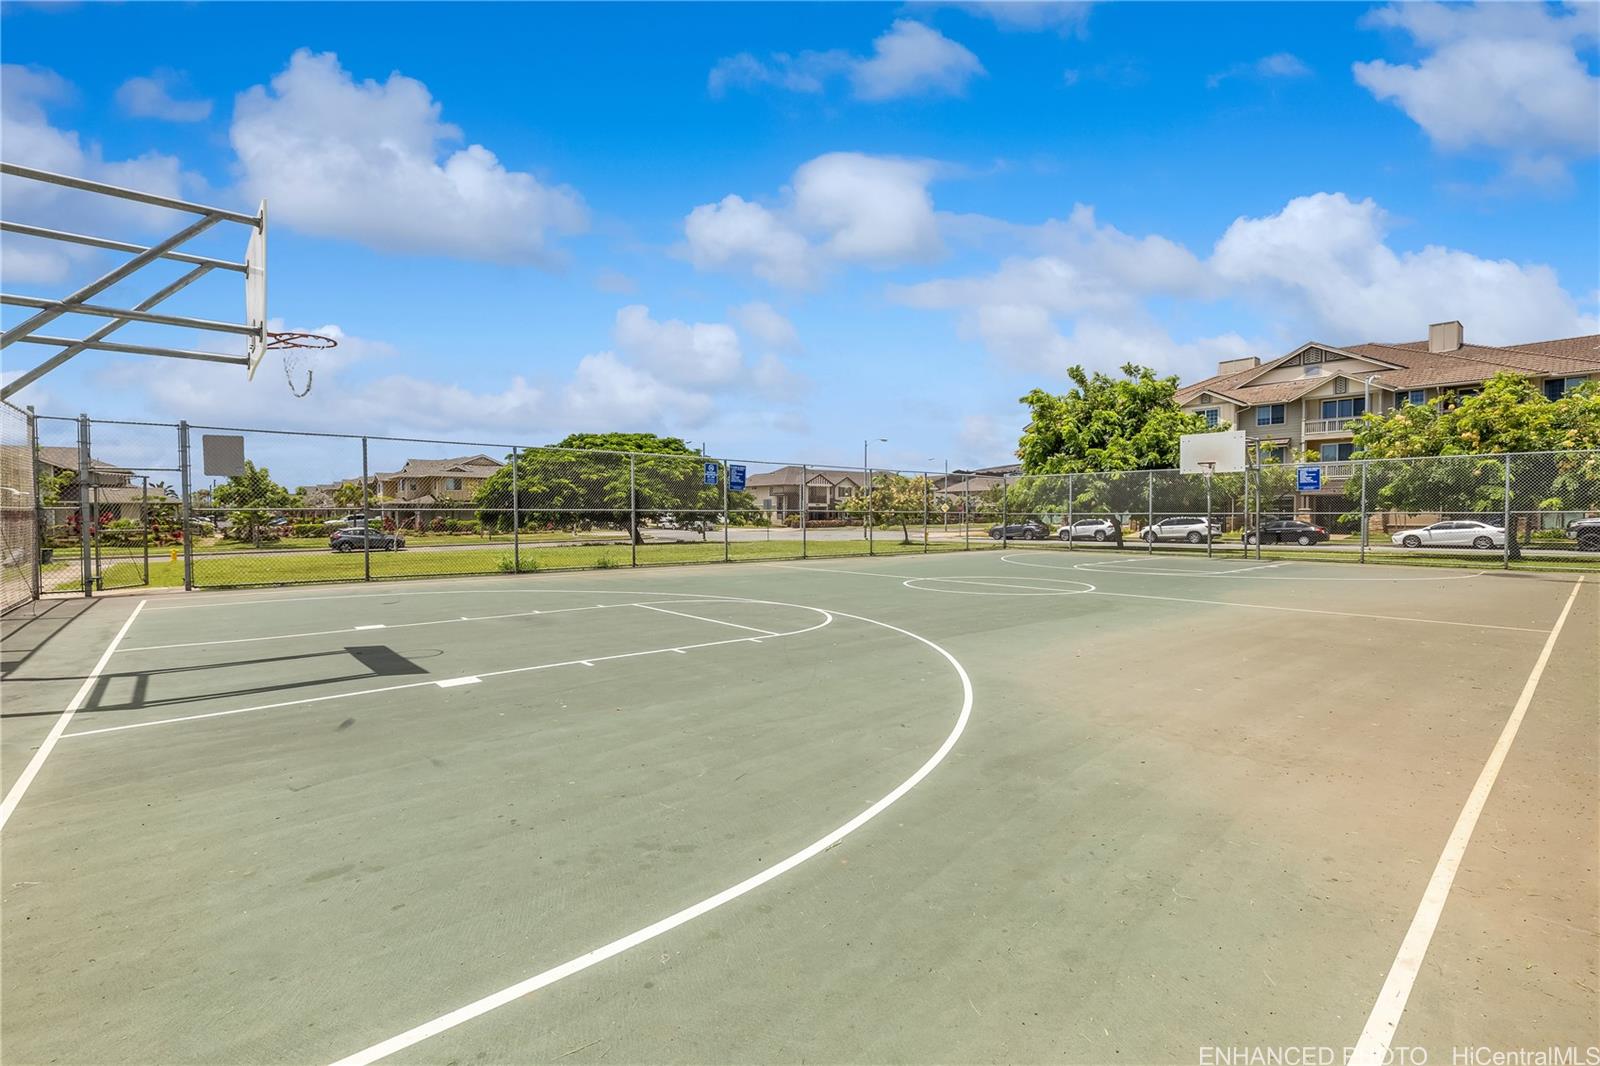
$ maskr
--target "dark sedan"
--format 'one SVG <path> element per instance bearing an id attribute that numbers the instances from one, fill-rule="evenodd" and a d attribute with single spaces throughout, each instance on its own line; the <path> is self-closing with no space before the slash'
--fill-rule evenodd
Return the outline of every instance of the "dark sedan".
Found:
<path id="1" fill-rule="evenodd" d="M 1050 534 L 1049 527 L 1035 519 L 1028 519 L 1020 522 L 998 525 L 989 529 L 988 534 L 993 540 L 1045 540 Z"/>
<path id="2" fill-rule="evenodd" d="M 1262 522 L 1260 535 L 1262 544 L 1295 543 L 1305 547 L 1327 541 L 1331 536 L 1325 528 L 1299 520 L 1280 520 Z M 1247 530 L 1244 535 L 1244 543 L 1251 544 L 1256 542 L 1256 531 Z"/>
<path id="3" fill-rule="evenodd" d="M 375 529 L 369 530 L 363 527 L 352 527 L 335 531 L 330 537 L 330 548 L 337 552 L 349 552 L 363 550 L 364 545 L 370 550 L 394 551 L 405 547 L 405 539 L 401 536 Z"/>

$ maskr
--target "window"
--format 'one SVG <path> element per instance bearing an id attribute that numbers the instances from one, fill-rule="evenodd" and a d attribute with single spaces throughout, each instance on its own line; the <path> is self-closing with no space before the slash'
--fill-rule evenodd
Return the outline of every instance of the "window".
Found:
<path id="1" fill-rule="evenodd" d="M 1272 446 L 1264 449 L 1262 453 L 1263 457 L 1266 461 L 1283 464 L 1288 462 L 1288 446 Z"/>
<path id="2" fill-rule="evenodd" d="M 1264 405 L 1256 409 L 1256 426 L 1280 425 L 1285 423 L 1285 405 L 1280 404 Z"/>
<path id="3" fill-rule="evenodd" d="M 1584 383 L 1585 379 L 1572 377 L 1566 378 L 1549 379 L 1544 382 L 1544 392 L 1547 399 L 1554 401 L 1561 399 L 1568 392 Z"/>
<path id="4" fill-rule="evenodd" d="M 445 488 L 449 491 L 461 491 L 463 486 L 463 479 L 458 477 L 454 478 L 449 478 L 445 479 Z"/>
<path id="5" fill-rule="evenodd" d="M 1196 411 L 1196 413 L 1204 417 L 1208 427 L 1216 427 L 1219 423 L 1219 418 L 1220 412 L 1218 408 L 1207 408 Z"/>
<path id="6" fill-rule="evenodd" d="M 1399 406 L 1413 405 L 1424 405 L 1426 402 L 1425 390 L 1418 389 L 1407 392 L 1399 392 L 1397 395 L 1397 401 Z"/>
<path id="7" fill-rule="evenodd" d="M 1351 419 L 1362 415 L 1365 410 L 1365 398 L 1348 398 L 1336 400 L 1324 400 L 1321 404 L 1321 417 L 1326 420 L 1339 419 Z"/>
<path id="8" fill-rule="evenodd" d="M 1319 460 L 1325 462 L 1346 461 L 1351 459 L 1355 447 L 1353 443 L 1347 442 L 1343 443 L 1326 443 L 1319 446 Z"/>

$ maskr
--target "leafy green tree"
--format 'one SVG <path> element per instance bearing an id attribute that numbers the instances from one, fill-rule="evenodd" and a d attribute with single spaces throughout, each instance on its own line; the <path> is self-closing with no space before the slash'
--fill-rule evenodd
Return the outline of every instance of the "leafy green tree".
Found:
<path id="1" fill-rule="evenodd" d="M 932 510 L 932 495 L 929 479 L 925 476 L 913 477 L 891 472 L 873 472 L 869 490 L 838 502 L 835 509 L 850 514 L 859 514 L 865 519 L 870 512 L 873 527 L 890 528 L 897 525 L 902 529 L 902 544 L 910 544 L 909 525 L 914 516 L 920 522 L 926 510 Z"/>
<path id="2" fill-rule="evenodd" d="M 1426 404 L 1407 405 L 1388 415 L 1366 414 L 1353 423 L 1357 459 L 1400 459 L 1422 457 L 1462 457 L 1438 462 L 1386 463 L 1369 468 L 1369 481 L 1376 481 L 1376 502 L 1381 508 L 1415 512 L 1499 514 L 1511 509 L 1509 536 L 1513 557 L 1520 556 L 1518 530 L 1522 526 L 1524 542 L 1532 538 L 1532 512 L 1594 508 L 1600 479 L 1600 461 L 1593 450 L 1600 449 L 1600 385 L 1591 382 L 1554 401 L 1547 400 L 1536 383 L 1517 374 L 1503 371 L 1487 380 L 1478 394 L 1459 398 L 1452 393 Z M 1512 493 L 1508 504 L 1505 488 L 1508 461 Z"/>
<path id="3" fill-rule="evenodd" d="M 250 539 L 259 545 L 261 537 L 261 527 L 271 516 L 271 510 L 294 506 L 295 497 L 288 489 L 272 480 L 267 467 L 257 467 L 251 460 L 245 460 L 243 473 L 229 478 L 212 492 L 212 499 L 216 505 L 231 511 L 230 531 L 240 539 Z"/>
<path id="4" fill-rule="evenodd" d="M 523 519 L 536 515 L 544 521 L 577 529 L 594 521 L 626 527 L 636 543 L 643 542 L 639 520 L 653 514 L 670 513 L 709 524 L 722 512 L 722 486 L 703 484 L 703 456 L 680 438 L 644 433 L 581 433 L 570 435 L 550 448 L 521 451 L 516 458 L 516 506 Z M 507 464 L 484 481 L 474 496 L 480 521 L 504 526 L 510 522 L 512 499 L 512 469 L 508 455 Z M 753 509 L 753 499 L 746 493 L 729 493 L 729 508 L 741 512 Z M 630 457 L 632 453 L 632 484 L 630 493 Z"/>
<path id="5" fill-rule="evenodd" d="M 1160 377 L 1151 369 L 1130 363 L 1123 366 L 1121 379 L 1097 372 L 1090 376 L 1080 365 L 1067 370 L 1074 386 L 1061 396 L 1036 388 L 1019 400 L 1030 410 L 1030 420 L 1021 437 L 1017 453 L 1027 474 L 1159 469 L 1178 466 L 1180 436 L 1229 426 L 1209 427 L 1202 416 L 1182 411 L 1174 399 L 1179 385 L 1177 376 Z"/>

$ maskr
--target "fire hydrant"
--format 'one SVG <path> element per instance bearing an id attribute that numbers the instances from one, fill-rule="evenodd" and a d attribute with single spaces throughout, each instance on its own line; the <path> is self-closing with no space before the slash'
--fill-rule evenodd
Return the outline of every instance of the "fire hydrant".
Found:
<path id="1" fill-rule="evenodd" d="M 170 557 L 169 561 L 175 564 L 178 560 L 178 555 L 179 553 L 177 548 L 173 547 L 170 551 Z"/>

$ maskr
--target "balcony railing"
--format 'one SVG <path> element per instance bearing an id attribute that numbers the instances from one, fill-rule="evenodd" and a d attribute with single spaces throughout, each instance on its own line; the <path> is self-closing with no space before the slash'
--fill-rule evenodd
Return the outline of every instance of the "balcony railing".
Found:
<path id="1" fill-rule="evenodd" d="M 1329 419 L 1307 419 L 1303 425 L 1303 435 L 1308 438 L 1315 436 L 1349 436 L 1351 431 L 1347 427 L 1354 419 L 1349 417 Z"/>

